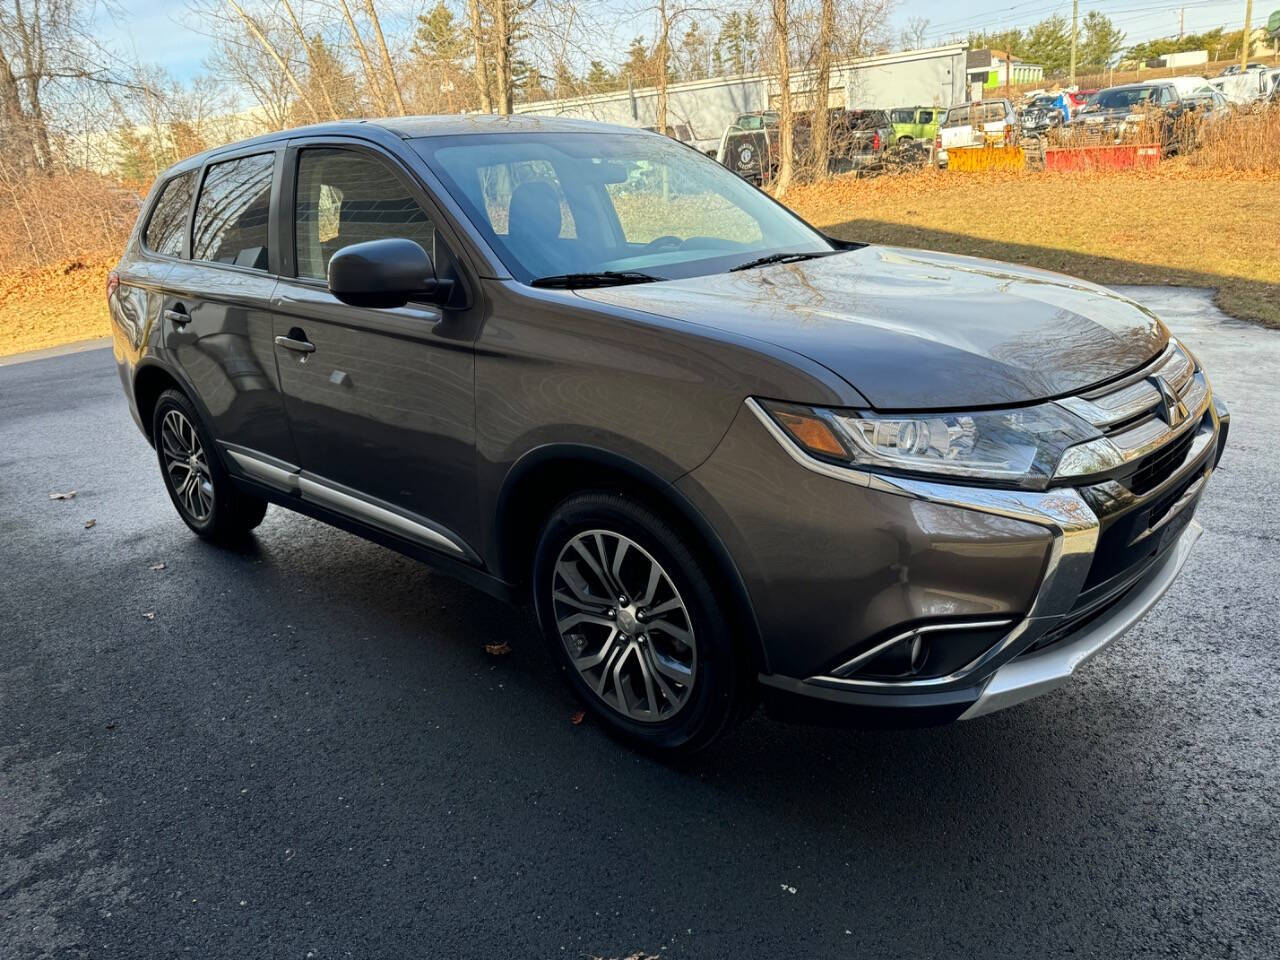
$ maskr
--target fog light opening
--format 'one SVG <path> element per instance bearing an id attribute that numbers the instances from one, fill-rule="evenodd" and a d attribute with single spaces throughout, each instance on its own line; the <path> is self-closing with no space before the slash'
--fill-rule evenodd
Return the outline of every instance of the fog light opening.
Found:
<path id="1" fill-rule="evenodd" d="M 1000 641 L 1013 623 L 1013 618 L 997 620 L 931 623 L 919 625 L 905 632 L 873 645 L 833 669 L 830 676 L 879 682 L 908 681 L 947 675 L 962 669 Z"/>

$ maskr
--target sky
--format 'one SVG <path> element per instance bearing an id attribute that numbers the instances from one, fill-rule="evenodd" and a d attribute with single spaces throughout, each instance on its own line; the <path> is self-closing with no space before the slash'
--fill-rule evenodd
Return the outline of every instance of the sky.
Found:
<path id="1" fill-rule="evenodd" d="M 181 81 L 203 71 L 211 43 L 185 0 L 116 0 L 117 15 L 99 14 L 97 35 L 111 50 L 164 68 Z M 1056 13 L 1070 17 L 1072 0 L 977 0 L 957 5 L 954 0 L 908 0 L 900 3 L 892 17 L 896 30 L 917 16 L 931 21 L 925 36 L 930 46 L 947 42 L 953 34 L 965 35 L 970 28 L 996 29 L 1028 25 Z M 1093 0 L 1081 0 L 1080 15 L 1093 8 L 1108 14 L 1131 42 L 1177 33 L 1179 7 L 1185 10 L 1185 30 L 1190 33 L 1222 25 L 1238 30 L 1243 24 L 1245 0 Z M 618 27 L 622 39 L 647 31 L 645 21 L 623 18 Z M 1254 24 L 1264 24 L 1271 10 L 1280 7 L 1280 0 L 1262 0 L 1254 6 Z M 384 13 L 384 29 L 392 26 Z M 617 47 L 619 60 L 625 40 Z"/>

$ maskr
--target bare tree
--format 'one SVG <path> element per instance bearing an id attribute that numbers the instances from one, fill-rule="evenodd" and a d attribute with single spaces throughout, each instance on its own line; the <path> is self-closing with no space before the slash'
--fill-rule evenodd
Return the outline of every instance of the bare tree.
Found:
<path id="1" fill-rule="evenodd" d="M 293 118 L 295 98 L 292 88 L 275 63 L 261 46 L 250 38 L 245 38 L 237 23 L 223 22 L 214 25 L 215 44 L 210 55 L 212 60 L 217 63 L 219 79 L 230 89 L 249 92 L 257 103 L 266 128 L 278 130 L 289 126 Z"/>
<path id="2" fill-rule="evenodd" d="M 789 187 L 793 177 L 794 155 L 794 123 L 791 88 L 791 24 L 788 0 L 771 0 L 778 87 L 778 133 L 777 137 L 778 169 L 773 185 L 775 196 L 781 197 Z"/>
<path id="3" fill-rule="evenodd" d="M 274 61 L 308 111 L 314 121 L 320 121 L 320 115 L 314 104 L 303 88 L 290 66 L 259 24 L 234 0 L 228 0 L 229 4 L 244 23 L 247 29 Z"/>
<path id="4" fill-rule="evenodd" d="M 318 87 L 325 101 L 329 117 L 336 118 L 339 114 L 331 92 L 322 71 L 317 69 L 317 65 L 313 54 L 313 45 L 309 43 L 292 5 L 289 0 L 281 0 L 292 26 L 299 45 L 305 53 L 312 87 Z"/>
<path id="5" fill-rule="evenodd" d="M 831 85 L 831 63 L 835 40 L 836 19 L 835 0 L 819 0 L 818 32 L 814 42 L 814 63 L 813 101 L 810 105 L 808 166 L 810 177 L 824 177 L 830 165 L 831 155 L 831 120 L 827 106 Z"/>
<path id="6" fill-rule="evenodd" d="M 907 26 L 901 31 L 901 42 L 904 49 L 920 49 L 924 47 L 926 42 L 926 37 L 930 23 L 929 19 L 920 17 L 910 17 L 907 22 Z"/>
<path id="7" fill-rule="evenodd" d="M 367 87 L 376 102 L 379 114 L 384 115 L 389 112 L 385 98 L 367 50 L 350 10 L 347 0 L 339 0 L 340 7 L 360 59 Z"/>
<path id="8" fill-rule="evenodd" d="M 657 37 L 653 54 L 655 70 L 655 84 L 657 91 L 656 116 L 656 126 L 659 132 L 666 133 L 668 129 L 668 80 L 672 72 L 672 59 L 673 51 L 672 36 L 683 22 L 692 20 L 699 15 L 709 13 L 710 8 L 688 0 L 658 0 L 651 9 L 657 20 L 656 29 Z"/>
<path id="9" fill-rule="evenodd" d="M 373 27 L 380 51 L 382 63 L 387 83 L 393 94 L 398 109 L 401 116 L 407 115 L 401 91 L 391 59 L 379 19 L 373 4 L 373 0 L 364 0 L 367 13 Z"/>
<path id="10" fill-rule="evenodd" d="M 475 81 L 478 88 L 481 110 L 485 113 L 493 113 L 493 108 L 490 89 L 490 80 L 488 72 L 488 58 L 485 28 L 480 0 L 468 0 L 469 24 L 473 50 Z"/>
<path id="11" fill-rule="evenodd" d="M 512 54 L 514 43 L 516 0 L 488 0 L 492 23 L 492 42 L 495 71 L 495 88 L 497 112 L 501 115 L 511 115 L 513 106 Z"/>

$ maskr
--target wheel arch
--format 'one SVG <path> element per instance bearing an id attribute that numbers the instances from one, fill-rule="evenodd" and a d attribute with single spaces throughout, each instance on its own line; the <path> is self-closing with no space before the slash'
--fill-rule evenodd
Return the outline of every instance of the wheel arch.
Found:
<path id="1" fill-rule="evenodd" d="M 528 588 L 538 535 L 548 515 L 560 502 L 577 493 L 595 489 L 624 494 L 659 512 L 692 541 L 695 549 L 709 565 L 713 586 L 732 600 L 731 614 L 759 671 L 767 672 L 768 665 L 760 631 L 743 577 L 718 533 L 696 507 L 674 486 L 644 466 L 617 454 L 588 445 L 554 444 L 537 448 L 523 456 L 507 474 L 496 502 L 490 548 L 496 573 L 504 580 Z"/>
<path id="2" fill-rule="evenodd" d="M 211 421 L 207 410 L 196 392 L 181 375 L 166 365 L 154 360 L 139 365 L 134 374 L 133 383 L 133 396 L 140 423 L 149 442 L 154 443 L 151 428 L 155 407 L 161 394 L 168 389 L 176 389 L 187 397 L 207 426 Z"/>

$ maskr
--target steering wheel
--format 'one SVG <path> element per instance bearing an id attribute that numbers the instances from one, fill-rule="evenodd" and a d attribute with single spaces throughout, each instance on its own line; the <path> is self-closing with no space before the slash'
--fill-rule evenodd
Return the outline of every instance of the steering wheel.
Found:
<path id="1" fill-rule="evenodd" d="M 663 249 L 674 249 L 683 246 L 684 242 L 681 238 L 671 235 L 662 235 L 648 242 L 643 248 L 643 252 L 656 252 Z"/>

